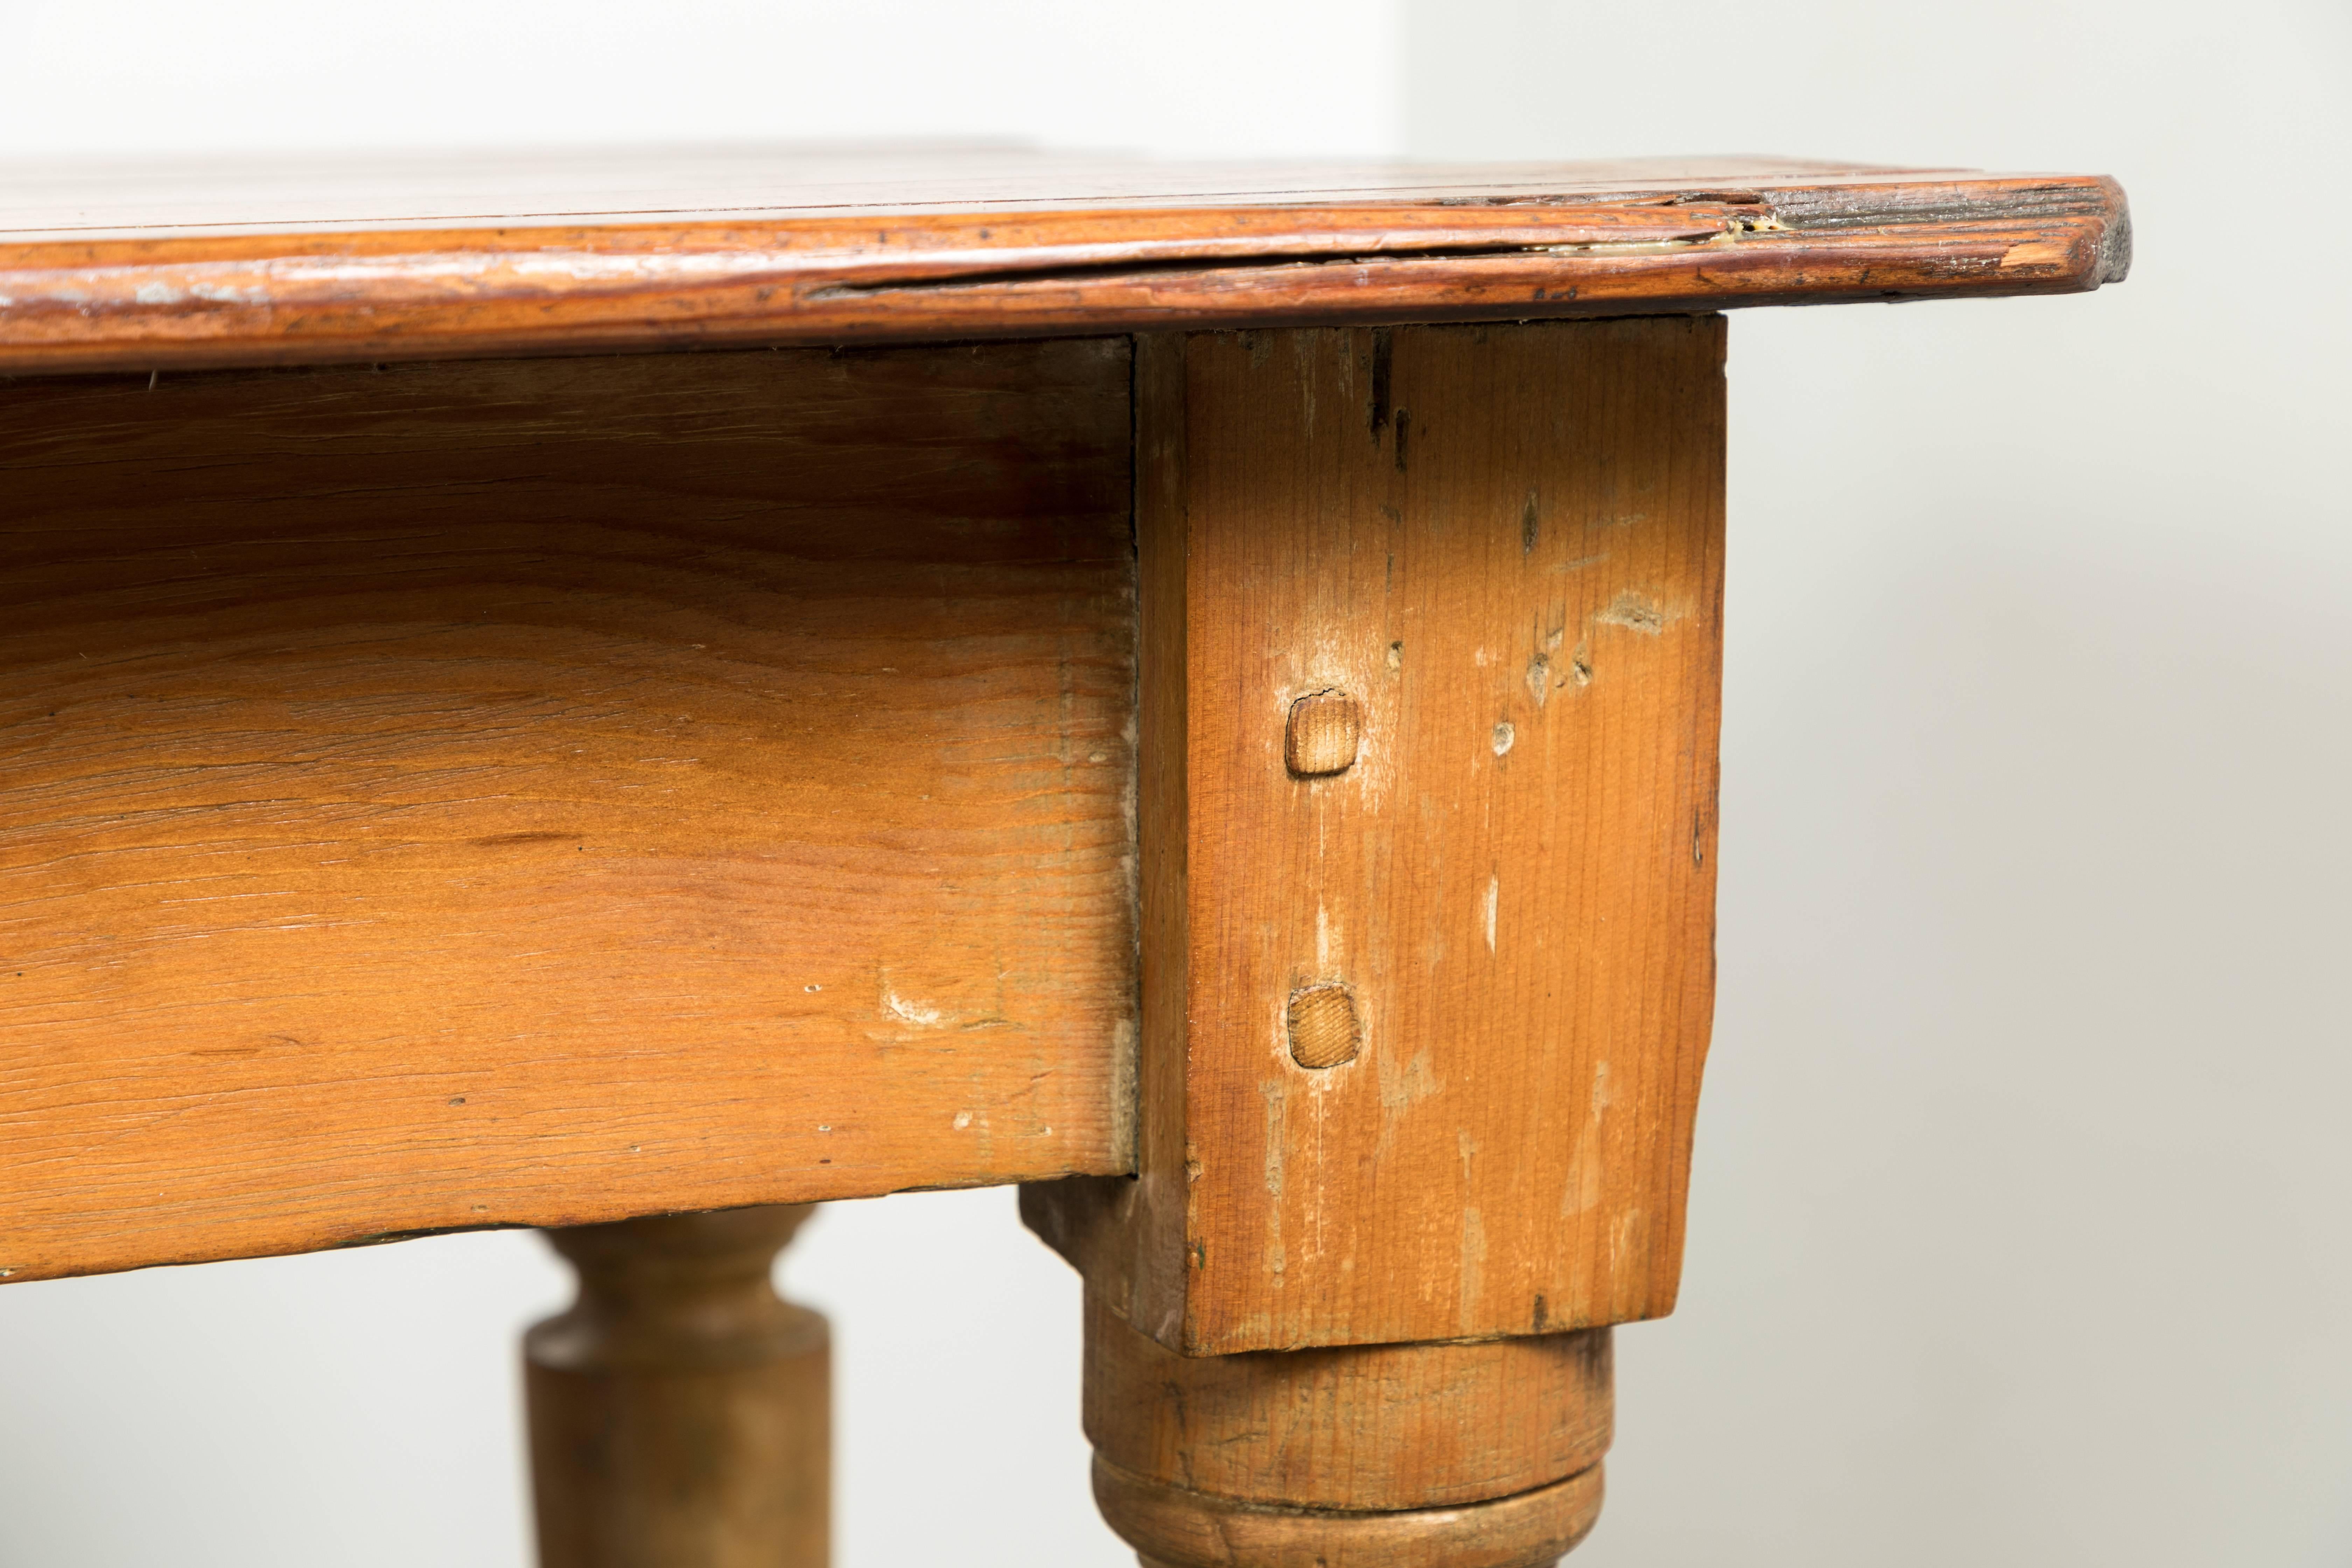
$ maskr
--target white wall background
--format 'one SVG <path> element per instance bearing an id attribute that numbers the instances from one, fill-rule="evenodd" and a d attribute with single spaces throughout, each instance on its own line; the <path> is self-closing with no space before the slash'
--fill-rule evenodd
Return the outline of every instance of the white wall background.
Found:
<path id="1" fill-rule="evenodd" d="M 1399 0 L 1189 0 L 1180 7 L 1079 0 L 404 0 L 397 5 L 323 5 L 313 0 L 7 0 L 0 5 L 0 157 L 184 151 L 584 144 L 637 142 L 936 137 L 1017 138 L 1066 145 L 1242 155 L 1391 152 L 1401 125 Z"/>
<path id="2" fill-rule="evenodd" d="M 2139 248 L 2129 283 L 2089 298 L 1753 313 L 1734 317 L 1718 1026 L 1699 1126 L 1685 1293 L 1675 1319 L 1623 1331 L 1612 1503 L 1581 1568 L 2352 1564 L 2352 310 L 2321 258 L 2352 252 L 2346 205 L 2318 199 L 2352 148 L 2352 10 L 2336 0 L 1990 0 L 1961 9 L 1836 0 L 1701 0 L 1643 6 L 1570 0 L 1454 0 L 1411 13 L 1407 136 L 1415 153 L 1552 155 L 1740 147 L 1927 163 L 2114 172 L 2132 193 Z"/>
<path id="3" fill-rule="evenodd" d="M 1718 1029 L 1701 1121 L 1685 1292 L 1675 1318 L 1622 1331 L 1612 1503 L 1581 1568 L 2252 1564 L 2336 1568 L 2352 1562 L 2352 393 L 2341 164 L 2352 146 L 2352 15 L 2336 0 L 1990 0 L 1964 11 L 1844 0 L 1452 0 L 975 4 L 318 5 L 12 2 L 0 6 L 0 155 L 970 133 L 1165 152 L 1563 155 L 1750 150 L 2117 173 L 2134 195 L 2141 255 L 2127 286 L 2086 299 L 1741 314 L 1733 326 L 1732 526 Z M 530 1237 L 500 1235 L 0 1289 L 0 1568 L 520 1567 L 526 1557 L 512 1340 L 567 1294 L 562 1272 Z M 1010 1194 L 972 1192 L 834 1205 L 793 1249 L 787 1288 L 834 1313 L 839 1341 L 841 1568 L 1128 1563 L 1091 1513 L 1076 1425 L 1076 1279 L 1013 1225 Z"/>

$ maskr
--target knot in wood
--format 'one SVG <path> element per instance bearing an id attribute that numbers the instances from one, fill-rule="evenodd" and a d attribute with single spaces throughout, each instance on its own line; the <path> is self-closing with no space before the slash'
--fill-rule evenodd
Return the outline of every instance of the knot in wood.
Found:
<path id="1" fill-rule="evenodd" d="M 1361 1048 L 1361 1026 L 1350 989 L 1340 982 L 1323 982 L 1298 988 L 1289 995 L 1286 1017 L 1290 1055 L 1302 1067 L 1318 1070 L 1342 1065 L 1355 1058 Z"/>
<path id="2" fill-rule="evenodd" d="M 1301 778 L 1328 776 L 1345 772 L 1357 760 L 1361 732 L 1360 709 L 1355 700 L 1341 689 L 1327 689 L 1297 698 L 1289 708 L 1285 741 L 1285 763 L 1289 773 Z"/>

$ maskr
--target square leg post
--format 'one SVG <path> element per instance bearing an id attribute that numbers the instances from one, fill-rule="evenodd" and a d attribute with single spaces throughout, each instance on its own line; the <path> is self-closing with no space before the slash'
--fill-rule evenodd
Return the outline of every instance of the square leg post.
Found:
<path id="1" fill-rule="evenodd" d="M 1136 362 L 1142 669 L 1139 801 L 1143 994 L 1138 1175 L 1031 1186 L 1028 1221 L 1087 1277 L 1087 1419 L 1105 1514 L 1147 1562 L 1166 1568 L 1521 1568 L 1557 1560 L 1593 1524 L 1610 1422 L 1608 1326 L 1670 1311 L 1678 1281 L 1690 1132 L 1709 1026 L 1721 636 L 1723 325 L 1709 316 L 1517 325 L 1209 333 L 1140 341 Z"/>

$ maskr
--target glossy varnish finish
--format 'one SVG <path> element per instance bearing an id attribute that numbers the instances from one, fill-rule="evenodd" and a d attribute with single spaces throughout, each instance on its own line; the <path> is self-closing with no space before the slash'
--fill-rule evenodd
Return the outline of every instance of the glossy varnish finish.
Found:
<path id="1" fill-rule="evenodd" d="M 1142 542 L 1143 1102 L 1139 1182 L 1033 1187 L 1030 1216 L 1134 1327 L 1186 1353 L 1475 1338 L 1622 1322 L 1669 1311 L 1678 1281 L 1689 1140 L 1712 1010 L 1716 756 L 1721 646 L 1723 321 L 1704 317 L 1542 325 L 1194 335 L 1139 345 L 1139 522 Z M 1359 755 L 1341 771 L 1302 777 L 1286 763 L 1287 721 L 1302 697 L 1345 692 L 1360 713 Z"/>
<path id="2" fill-rule="evenodd" d="M 0 1272 L 20 1278 L 311 1248 L 427 1228 L 592 1221 L 639 1213 L 1127 1169 L 1132 991 L 1129 795 L 1133 658 L 1127 342 L 1113 340 L 990 347 L 530 362 L 0 384 Z"/>
<path id="3" fill-rule="evenodd" d="M 2124 197 L 2112 180 L 1731 157 L 1559 164 L 1188 165 L 948 148 L 929 153 L 753 149 L 727 153 L 103 170 L 0 167 L 0 369 L 132 368 L 891 338 L 950 338 L 1345 321 L 1506 320 L 1717 309 L 1735 305 L 2070 291 L 2120 279 L 2130 249 Z"/>

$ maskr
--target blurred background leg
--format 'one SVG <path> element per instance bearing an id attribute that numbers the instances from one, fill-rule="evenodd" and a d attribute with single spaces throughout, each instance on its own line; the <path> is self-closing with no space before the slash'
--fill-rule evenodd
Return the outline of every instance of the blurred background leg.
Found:
<path id="1" fill-rule="evenodd" d="M 530 1329 L 525 1339 L 527 1398 L 541 1568 L 824 1568 L 829 1554 L 830 1335 L 821 1314 L 779 1300 L 770 1281 L 773 1258 L 808 1215 L 810 1205 L 777 1205 L 638 1219 L 549 1231 L 550 1241 L 579 1269 L 580 1295 L 570 1310 Z"/>

